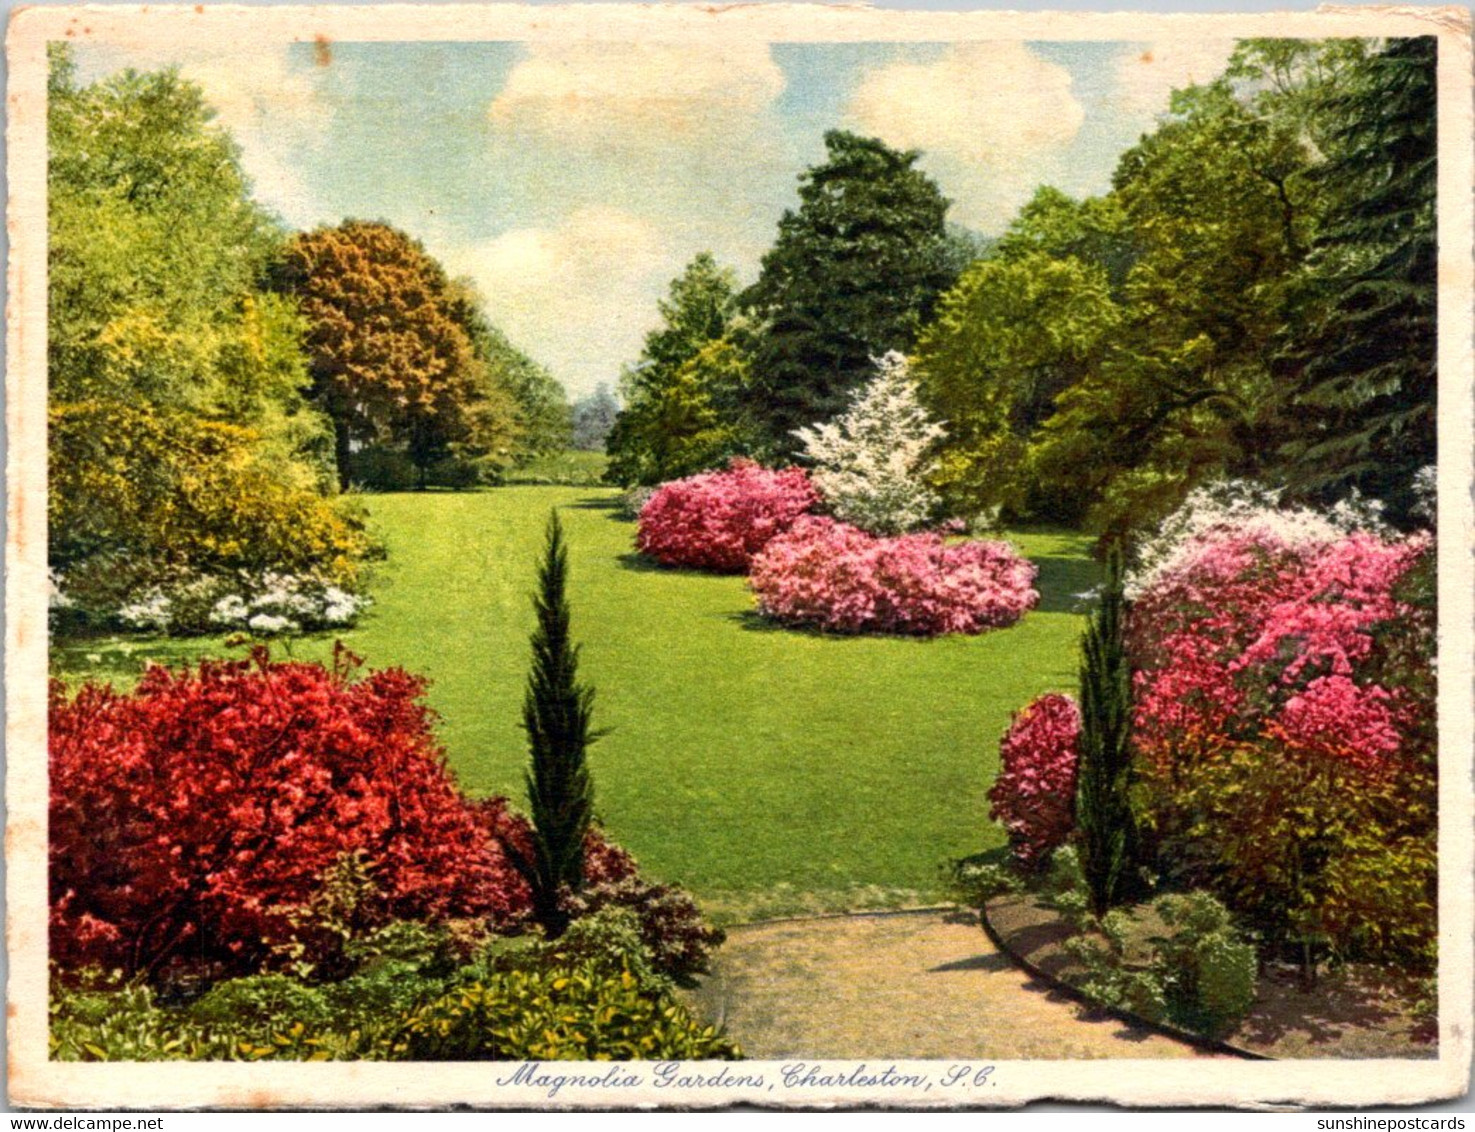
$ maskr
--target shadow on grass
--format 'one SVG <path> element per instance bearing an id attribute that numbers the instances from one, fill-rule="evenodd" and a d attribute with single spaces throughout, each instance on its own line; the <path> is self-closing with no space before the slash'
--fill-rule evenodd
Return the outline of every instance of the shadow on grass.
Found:
<path id="1" fill-rule="evenodd" d="M 709 571 L 687 567 L 668 566 L 637 552 L 628 552 L 617 556 L 617 560 L 623 569 L 639 573 L 651 573 L 674 577 L 709 578 L 728 576 Z"/>
<path id="2" fill-rule="evenodd" d="M 577 510 L 600 511 L 607 512 L 613 518 L 624 518 L 619 514 L 622 505 L 620 498 L 616 496 L 590 496 L 562 505 L 565 509 Z"/>
<path id="3" fill-rule="evenodd" d="M 977 970 L 992 972 L 998 972 L 1011 969 L 1014 965 L 1010 959 L 1001 952 L 992 952 L 942 964 L 928 969 L 928 973 L 939 973 L 955 971 Z"/>
<path id="4" fill-rule="evenodd" d="M 813 639 L 840 642 L 850 642 L 879 639 L 914 642 L 920 645 L 931 645 L 962 636 L 957 634 L 928 637 L 919 635 L 870 632 L 844 633 L 824 630 L 813 626 L 785 623 L 765 616 L 754 610 L 750 609 L 725 615 L 727 619 L 737 623 L 742 629 L 752 632 L 801 636 Z"/>
<path id="5" fill-rule="evenodd" d="M 1043 556 L 1033 559 L 1038 569 L 1036 588 L 1040 594 L 1040 602 L 1035 608 L 1036 612 L 1059 613 L 1088 613 L 1095 602 L 1094 589 L 1101 583 L 1101 570 L 1095 562 L 1072 557 Z"/>

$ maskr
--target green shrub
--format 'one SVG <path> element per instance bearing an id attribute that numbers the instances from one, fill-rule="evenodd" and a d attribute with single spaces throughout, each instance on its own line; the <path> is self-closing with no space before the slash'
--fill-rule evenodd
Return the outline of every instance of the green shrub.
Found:
<path id="1" fill-rule="evenodd" d="M 237 1029 L 243 1032 L 286 1031 L 298 1022 L 319 1027 L 329 1021 L 330 1011 L 319 990 L 282 974 L 262 974 L 219 982 L 188 1008 L 188 1018 L 203 1024 Z"/>
<path id="2" fill-rule="evenodd" d="M 625 969 L 614 975 L 597 962 L 555 964 L 543 970 L 515 970 L 455 988 L 441 998 L 414 1012 L 391 1041 L 389 1055 L 397 1060 L 611 1060 L 733 1059 L 741 1055 L 735 1045 L 693 1020 L 683 1006 L 668 995 L 646 993 L 636 975 Z"/>
<path id="3" fill-rule="evenodd" d="M 1237 936 L 1229 911 L 1209 893 L 1195 892 L 1164 897 L 1154 905 L 1160 917 L 1174 931 L 1166 937 L 1154 937 L 1152 941 L 1173 1003 L 1175 1014 L 1185 1025 L 1212 1035 L 1227 1032 L 1247 1014 L 1254 1001 L 1258 965 L 1254 947 Z"/>
<path id="4" fill-rule="evenodd" d="M 1166 935 L 1149 935 L 1139 916 L 1118 908 L 1087 924 L 1063 948 L 1083 971 L 1070 979 L 1084 995 L 1100 1005 L 1125 1010 L 1153 1022 L 1168 1020 L 1195 1032 L 1217 1037 L 1230 1032 L 1254 1004 L 1258 961 L 1253 946 L 1239 938 L 1227 908 L 1204 891 L 1161 898 L 1153 908 L 1171 931 Z M 1083 909 L 1085 894 L 1073 889 L 1066 896 L 1080 895 Z"/>
<path id="5" fill-rule="evenodd" d="M 942 868 L 944 889 L 948 897 L 963 907 L 980 909 L 990 900 L 998 896 L 1021 892 L 1024 888 L 1024 883 L 1017 873 L 1003 863 L 966 858 L 946 863 Z"/>

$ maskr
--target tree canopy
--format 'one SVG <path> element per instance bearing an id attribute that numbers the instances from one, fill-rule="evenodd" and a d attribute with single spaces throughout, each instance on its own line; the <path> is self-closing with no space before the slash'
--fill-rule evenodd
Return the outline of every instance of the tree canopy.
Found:
<path id="1" fill-rule="evenodd" d="M 879 140 L 836 130 L 825 134 L 827 159 L 800 176 L 799 207 L 783 215 L 774 247 L 763 257 L 759 278 L 742 298 L 758 323 L 748 407 L 769 445 L 781 454 L 795 451 L 794 429 L 833 419 L 872 371 L 871 359 L 893 350 L 908 352 L 940 293 L 952 282 L 957 256 L 944 222 L 949 203 L 934 183 L 916 168 L 919 152 L 895 150 Z"/>
<path id="2" fill-rule="evenodd" d="M 314 396 L 333 420 L 340 480 L 347 487 L 355 445 L 390 444 L 402 448 L 419 471 L 423 486 L 430 464 L 449 455 L 456 444 L 477 442 L 474 408 L 486 402 L 485 374 L 464 326 L 454 317 L 452 287 L 443 269 L 418 242 L 386 224 L 351 220 L 296 236 L 287 247 L 275 272 L 279 287 L 296 299 L 308 323 L 307 341 Z"/>
<path id="3" fill-rule="evenodd" d="M 608 474 L 613 483 L 650 485 L 705 470 L 745 448 L 741 400 L 749 375 L 746 355 L 727 335 L 736 327 L 737 293 L 735 272 L 718 264 L 709 252 L 699 253 L 670 285 L 667 297 L 658 303 L 661 324 L 647 334 L 640 360 L 627 367 L 620 381 L 623 406 L 607 438 L 606 448 L 611 458 Z"/>
<path id="4" fill-rule="evenodd" d="M 1435 208 L 1437 177 L 1435 38 L 1393 40 L 1381 51 L 1357 63 L 1344 90 L 1321 94 L 1330 157 L 1315 173 L 1330 200 L 1327 217 L 1307 267 L 1308 311 L 1288 328 L 1277 371 L 1291 386 L 1289 409 L 1300 425 L 1283 443 L 1281 470 L 1294 489 L 1310 497 L 1332 498 L 1354 488 L 1391 504 L 1394 515 L 1405 518 L 1414 508 L 1414 477 L 1420 468 L 1434 463 L 1437 377 Z"/>

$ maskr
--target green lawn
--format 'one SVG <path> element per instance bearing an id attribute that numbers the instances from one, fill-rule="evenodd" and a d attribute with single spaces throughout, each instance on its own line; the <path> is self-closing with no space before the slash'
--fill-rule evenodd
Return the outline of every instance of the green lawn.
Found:
<path id="1" fill-rule="evenodd" d="M 597 687 L 596 722 L 609 731 L 591 753 L 599 815 L 610 830 L 655 876 L 683 883 L 729 915 L 892 902 L 931 894 L 940 862 L 1000 843 L 1003 835 L 987 821 L 985 792 L 996 766 L 998 738 L 1011 713 L 1040 691 L 1073 687 L 1081 616 L 1074 596 L 1095 581 L 1084 537 L 1054 533 L 1020 534 L 1016 543 L 1041 566 L 1042 605 L 1013 628 L 977 637 L 922 640 L 830 637 L 772 628 L 755 619 L 744 579 L 654 568 L 632 554 L 633 525 L 615 517 L 610 489 L 523 486 L 474 493 L 364 496 L 389 555 L 372 586 L 377 605 L 345 641 L 372 666 L 400 665 L 428 676 L 450 761 L 468 790 L 521 796 L 526 750 L 519 722 L 531 616 L 529 597 L 548 508 L 559 506 L 571 546 L 571 594 L 575 635 L 584 643 L 582 674 Z M 175 661 L 221 650 L 219 641 L 83 642 L 56 650 L 58 674 L 131 676 L 146 658 Z M 326 657 L 330 639 L 293 641 L 297 658 Z"/>

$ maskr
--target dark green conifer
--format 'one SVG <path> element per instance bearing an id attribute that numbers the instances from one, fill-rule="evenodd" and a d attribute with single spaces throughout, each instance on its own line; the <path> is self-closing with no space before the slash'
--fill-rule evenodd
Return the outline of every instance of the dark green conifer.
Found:
<path id="1" fill-rule="evenodd" d="M 1100 916 L 1121 899 L 1135 843 L 1129 793 L 1130 779 L 1131 680 L 1124 639 L 1124 567 L 1120 546 L 1114 544 L 1107 555 L 1107 575 L 1101 599 L 1083 638 L 1080 683 L 1081 739 L 1077 782 L 1076 817 L 1081 836 L 1081 861 L 1094 913 Z"/>
<path id="2" fill-rule="evenodd" d="M 533 828 L 533 859 L 529 861 L 514 852 L 514 860 L 533 890 L 535 916 L 550 938 L 561 936 L 569 919 L 559 900 L 562 890 L 580 891 L 584 880 L 584 842 L 592 818 L 593 788 L 586 761 L 587 748 L 600 736 L 591 727 L 594 690 L 576 679 L 579 649 L 570 638 L 570 612 L 566 597 L 567 551 L 557 511 L 551 513 L 534 601 L 537 623 L 531 638 L 532 658 L 523 711 L 531 758 L 526 784 Z"/>

